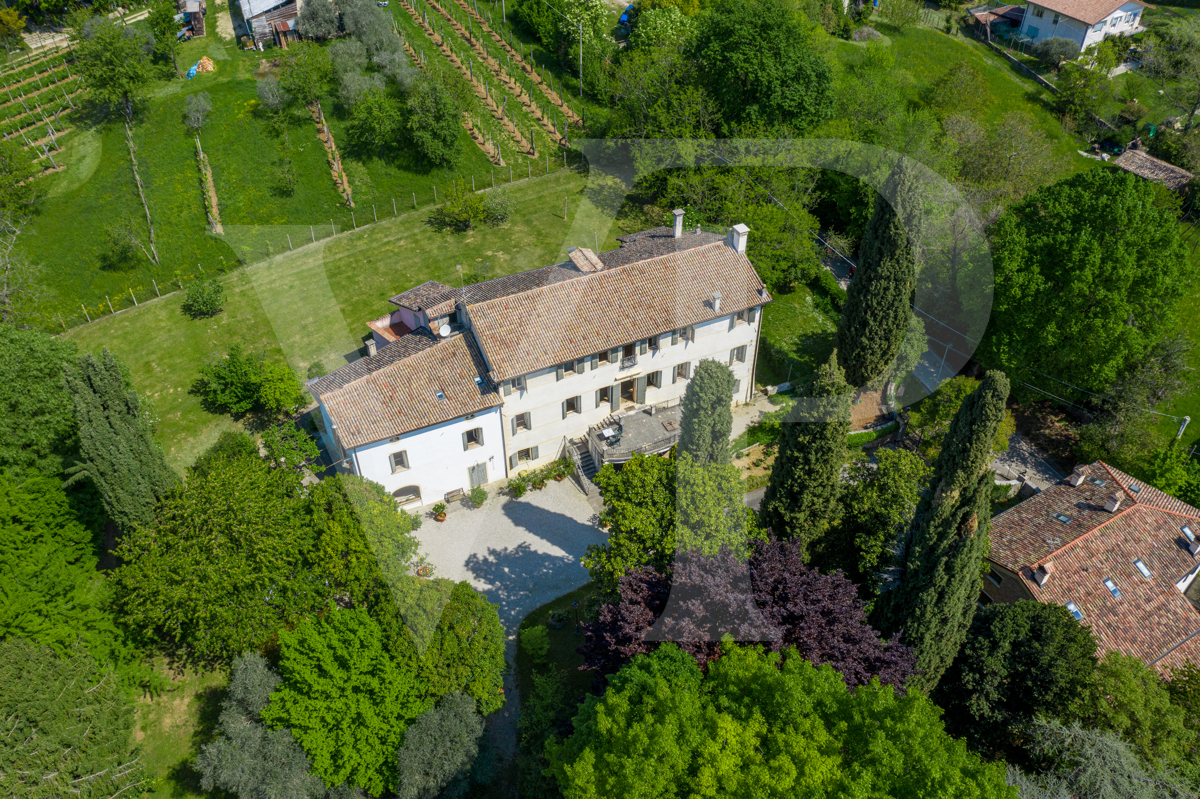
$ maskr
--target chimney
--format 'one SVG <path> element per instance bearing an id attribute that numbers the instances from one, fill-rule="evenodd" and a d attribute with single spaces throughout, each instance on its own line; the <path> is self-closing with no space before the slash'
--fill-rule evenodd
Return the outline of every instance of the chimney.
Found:
<path id="1" fill-rule="evenodd" d="M 727 235 L 727 245 L 734 249 L 737 254 L 745 255 L 748 234 L 750 229 L 746 225 L 739 223 L 730 228 Z"/>
<path id="2" fill-rule="evenodd" d="M 366 339 L 366 349 L 368 357 L 376 355 L 376 343 L 373 334 L 370 338 Z"/>
<path id="3" fill-rule="evenodd" d="M 568 253 L 571 261 L 580 272 L 587 273 L 591 273 L 602 270 L 604 265 L 591 249 L 583 247 L 576 247 L 570 249 Z"/>
<path id="4" fill-rule="evenodd" d="M 672 212 L 674 216 L 674 224 L 673 231 L 675 240 L 681 238 L 683 234 L 683 225 L 685 212 L 681 209 L 676 209 Z"/>
<path id="5" fill-rule="evenodd" d="M 715 313 L 720 313 L 721 307 L 722 294 L 719 292 L 714 292 L 712 295 L 712 307 Z"/>
<path id="6" fill-rule="evenodd" d="M 1054 562 L 1050 560 L 1039 566 L 1034 573 L 1034 579 L 1040 587 L 1045 585 L 1054 570 Z"/>
<path id="7" fill-rule="evenodd" d="M 1070 485 L 1076 487 L 1080 485 L 1085 478 L 1085 474 L 1077 467 L 1067 479 Z"/>
<path id="8" fill-rule="evenodd" d="M 1105 504 L 1105 510 L 1111 513 L 1114 513 L 1119 510 L 1122 502 L 1122 497 L 1119 493 L 1115 493 L 1110 496 Z"/>

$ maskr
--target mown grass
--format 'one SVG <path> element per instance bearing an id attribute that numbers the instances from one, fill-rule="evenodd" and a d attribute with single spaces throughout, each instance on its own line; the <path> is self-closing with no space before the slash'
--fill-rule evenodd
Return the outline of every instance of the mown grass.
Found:
<path id="1" fill-rule="evenodd" d="M 226 293 L 225 311 L 212 319 L 192 320 L 180 313 L 181 292 L 73 329 L 64 335 L 88 352 L 107 347 L 129 364 L 137 390 L 153 402 L 159 417 L 158 434 L 173 468 L 182 470 L 223 431 L 239 426 L 231 418 L 206 412 L 190 390 L 203 360 L 235 343 L 262 348 L 272 357 L 285 359 L 300 377 L 317 361 L 329 371 L 357 357 L 366 322 L 390 310 L 386 298 L 429 279 L 458 284 L 457 264 L 490 264 L 489 276 L 515 273 L 563 260 L 565 251 L 564 231 L 577 220 L 585 179 L 572 169 L 512 185 L 513 217 L 507 225 L 460 234 L 439 232 L 427 224 L 428 209 L 415 212 L 289 252 L 221 277 Z M 308 234 L 307 226 L 284 226 L 296 238 Z M 569 205 L 568 220 L 561 214 L 565 199 Z"/>
<path id="2" fill-rule="evenodd" d="M 798 286 L 787 294 L 773 293 L 773 301 L 765 307 L 755 382 L 764 385 L 778 385 L 785 382 L 800 385 L 808 380 L 820 364 L 827 360 L 833 349 L 834 322 L 817 310 L 813 303 L 812 289 L 807 286 Z"/>
<path id="3" fill-rule="evenodd" d="M 169 675 L 169 689 L 157 697 L 142 697 L 135 704 L 136 715 L 133 742 L 144 765 L 146 780 L 146 795 L 152 799 L 180 799 L 210 795 L 201 790 L 200 776 L 190 764 L 201 747 L 213 738 L 228 678 L 224 670 L 194 672 L 190 671 Z"/>

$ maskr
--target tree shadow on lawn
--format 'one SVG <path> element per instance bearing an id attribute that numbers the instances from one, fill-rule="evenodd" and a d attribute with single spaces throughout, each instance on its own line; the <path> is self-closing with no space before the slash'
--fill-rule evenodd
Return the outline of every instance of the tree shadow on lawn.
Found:
<path id="1" fill-rule="evenodd" d="M 522 542 L 513 547 L 488 548 L 486 555 L 472 553 L 466 560 L 466 567 L 476 580 L 491 586 L 484 591 L 490 601 L 498 605 L 500 619 L 508 631 L 515 631 L 523 617 L 546 602 L 587 582 L 588 576 L 578 563 L 589 543 L 603 539 L 594 526 L 557 512 L 541 508 L 529 502 L 509 501 L 502 510 L 512 523 L 561 550 L 564 555 L 535 551 L 529 542 Z"/>
<path id="2" fill-rule="evenodd" d="M 199 754 L 203 746 L 216 738 L 218 721 L 228 689 L 224 687 L 209 686 L 195 694 L 195 701 L 198 705 L 197 724 L 190 737 L 189 745 L 191 756 L 177 763 L 168 770 L 167 778 L 173 785 L 195 794 L 203 794 L 200 772 L 194 767 L 195 756 Z M 218 790 L 207 795 L 216 797 L 223 797 L 228 795 Z"/>

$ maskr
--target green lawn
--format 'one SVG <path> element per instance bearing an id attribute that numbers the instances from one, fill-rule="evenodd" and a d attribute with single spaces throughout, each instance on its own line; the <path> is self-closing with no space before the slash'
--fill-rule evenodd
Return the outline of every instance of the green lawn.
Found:
<path id="1" fill-rule="evenodd" d="M 789 294 L 773 294 L 773 301 L 764 308 L 760 349 L 757 363 L 756 382 L 763 385 L 777 385 L 786 381 L 797 385 L 806 381 L 832 352 L 835 323 L 818 311 L 813 305 L 811 288 L 801 285 Z"/>
<path id="2" fill-rule="evenodd" d="M 1190 386 L 1187 391 L 1173 400 L 1162 404 L 1157 411 L 1179 417 L 1190 416 L 1191 420 L 1180 442 L 1189 447 L 1200 445 L 1200 329 L 1195 322 L 1196 309 L 1200 307 L 1200 280 L 1189 288 L 1181 299 L 1177 311 L 1181 323 L 1180 331 L 1194 345 L 1188 362 L 1192 369 L 1189 375 Z M 1195 274 L 1200 275 L 1200 229 L 1194 229 L 1184 243 L 1191 251 L 1190 258 Z M 1179 421 L 1160 416 L 1158 429 L 1165 441 L 1173 440 L 1178 431 Z"/>
<path id="3" fill-rule="evenodd" d="M 136 389 L 153 402 L 160 418 L 158 436 L 176 470 L 188 465 L 223 431 L 237 426 L 230 418 L 206 413 L 189 390 L 202 360 L 238 342 L 285 358 L 298 375 L 306 375 L 309 365 L 318 361 L 331 370 L 357 355 L 366 322 L 389 311 L 386 298 L 429 279 L 458 283 L 456 264 L 490 263 L 492 276 L 515 273 L 555 262 L 565 257 L 564 231 L 573 223 L 591 227 L 580 208 L 585 179 L 574 171 L 558 171 L 546 177 L 515 183 L 510 190 L 514 204 L 512 220 L 500 228 L 484 228 L 465 234 L 439 233 L 428 225 L 425 209 L 304 247 L 223 276 L 227 299 L 224 312 L 212 319 L 190 320 L 180 312 L 181 292 L 70 330 L 65 336 L 89 352 L 108 347 L 130 365 Z M 284 227 L 295 239 L 308 234 L 307 226 Z M 626 231 L 618 226 L 602 246 L 616 247 L 612 237 Z M 564 199 L 570 206 L 568 221 L 562 218 Z"/>
<path id="4" fill-rule="evenodd" d="M 171 674 L 168 691 L 157 697 L 140 697 L 135 704 L 136 718 L 133 740 L 145 768 L 145 775 L 149 782 L 147 794 L 152 799 L 180 799 L 207 795 L 200 789 L 199 776 L 190 763 L 203 745 L 212 739 L 228 679 L 224 670 Z"/>

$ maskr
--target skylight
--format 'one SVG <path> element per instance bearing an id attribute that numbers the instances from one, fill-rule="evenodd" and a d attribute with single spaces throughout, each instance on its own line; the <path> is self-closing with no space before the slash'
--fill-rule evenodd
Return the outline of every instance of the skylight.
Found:
<path id="1" fill-rule="evenodd" d="M 1065 524 L 1070 522 L 1072 518 L 1060 513 L 1055 513 L 1051 516 L 1061 523 Z"/>
<path id="2" fill-rule="evenodd" d="M 1189 542 L 1194 542 L 1196 538 L 1194 533 L 1188 524 L 1186 524 L 1181 527 L 1181 530 Z"/>
<path id="3" fill-rule="evenodd" d="M 1152 575 L 1150 571 L 1140 558 L 1134 560 L 1133 563 L 1143 577 L 1150 578 Z"/>
<path id="4" fill-rule="evenodd" d="M 482 387 L 483 385 L 483 379 L 478 375 L 474 376 L 474 381 L 477 386 Z"/>
<path id="5" fill-rule="evenodd" d="M 1097 478 L 1093 476 L 1087 476 L 1087 481 L 1097 486 L 1104 487 L 1107 483 L 1107 481 Z"/>
<path id="6" fill-rule="evenodd" d="M 1103 582 L 1105 586 L 1115 598 L 1120 599 L 1122 595 L 1118 587 L 1112 579 L 1104 579 Z"/>
<path id="7" fill-rule="evenodd" d="M 1131 484 L 1129 487 L 1129 490 L 1134 493 L 1140 493 L 1141 487 L 1135 484 Z"/>
<path id="8" fill-rule="evenodd" d="M 1066 607 L 1075 619 L 1079 621 L 1083 621 L 1083 615 L 1076 604 L 1073 602 L 1067 602 Z"/>
<path id="9" fill-rule="evenodd" d="M 440 389 L 436 389 L 436 396 L 438 400 L 445 400 L 446 398 L 444 392 Z"/>

